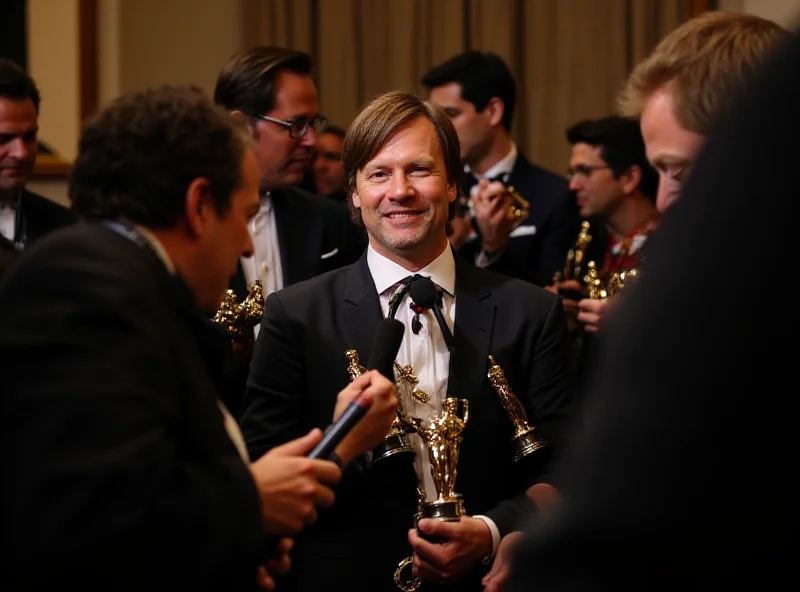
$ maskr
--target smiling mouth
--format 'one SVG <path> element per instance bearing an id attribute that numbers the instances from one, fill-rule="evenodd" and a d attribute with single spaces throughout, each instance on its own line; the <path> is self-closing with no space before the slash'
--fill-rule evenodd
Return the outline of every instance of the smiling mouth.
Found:
<path id="1" fill-rule="evenodd" d="M 413 218 L 422 214 L 422 212 L 414 211 L 407 211 L 405 212 L 392 212 L 384 214 L 384 217 L 394 220 L 398 220 L 409 219 Z"/>

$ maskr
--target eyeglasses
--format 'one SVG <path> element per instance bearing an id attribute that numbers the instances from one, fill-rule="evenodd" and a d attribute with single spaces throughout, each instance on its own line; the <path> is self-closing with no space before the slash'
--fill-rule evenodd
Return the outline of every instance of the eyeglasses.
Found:
<path id="1" fill-rule="evenodd" d="M 311 119 L 303 116 L 290 120 L 279 119 L 264 115 L 254 115 L 253 117 L 280 125 L 288 129 L 291 139 L 299 139 L 305 136 L 305 133 L 312 127 L 316 135 L 320 133 L 326 128 L 328 122 L 327 118 L 320 116 L 315 117 Z"/>
<path id="2" fill-rule="evenodd" d="M 569 182 L 578 175 L 588 179 L 595 170 L 610 169 L 611 167 L 607 165 L 597 165 L 593 166 L 587 165 L 575 165 L 577 166 L 568 168 L 566 172 L 566 177 Z"/>

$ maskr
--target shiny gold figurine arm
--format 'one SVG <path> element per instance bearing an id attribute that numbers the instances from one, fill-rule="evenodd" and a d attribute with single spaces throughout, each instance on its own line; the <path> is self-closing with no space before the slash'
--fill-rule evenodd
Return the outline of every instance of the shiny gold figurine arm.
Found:
<path id="1" fill-rule="evenodd" d="M 239 304 L 233 290 L 227 290 L 220 306 L 211 321 L 223 325 L 232 340 L 239 342 L 251 342 L 254 336 L 253 329 L 263 318 L 265 301 L 261 282 L 257 280 L 250 286 L 248 296 Z"/>
<path id="2" fill-rule="evenodd" d="M 588 288 L 588 294 L 590 299 L 603 300 L 608 297 L 608 292 L 601 277 L 600 276 L 594 261 L 590 261 L 587 265 L 588 269 L 584 281 Z"/>
<path id="3" fill-rule="evenodd" d="M 504 372 L 492 355 L 490 355 L 488 377 L 490 382 L 513 424 L 514 428 L 514 435 L 512 439 L 514 450 L 514 462 L 550 445 L 539 433 L 538 428 L 529 424 L 527 414 L 522 404 L 510 387 Z"/>
<path id="4" fill-rule="evenodd" d="M 366 368 L 360 364 L 359 356 L 357 351 L 353 349 L 345 351 L 345 355 L 348 361 L 347 370 L 351 381 L 355 380 L 359 376 L 366 372 Z"/>

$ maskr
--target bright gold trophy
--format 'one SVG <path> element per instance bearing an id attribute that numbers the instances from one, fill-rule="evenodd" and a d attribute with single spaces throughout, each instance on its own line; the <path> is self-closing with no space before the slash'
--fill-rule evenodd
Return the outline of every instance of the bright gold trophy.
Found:
<path id="1" fill-rule="evenodd" d="M 512 438 L 513 452 L 513 460 L 516 462 L 544 448 L 548 448 L 549 444 L 541 435 L 538 428 L 529 424 L 526 411 L 516 395 L 511 390 L 503 370 L 496 362 L 494 357 L 490 355 L 489 360 L 490 365 L 488 375 L 490 382 L 513 424 L 514 428 L 514 434 Z"/>
<path id="2" fill-rule="evenodd" d="M 406 416 L 402 401 L 402 397 L 398 396 L 398 404 L 397 415 L 393 421 L 383 443 L 373 451 L 372 462 L 374 463 L 394 455 L 402 453 L 415 453 L 410 443 L 408 434 L 413 433 L 416 429 L 413 423 Z M 367 370 L 360 362 L 359 356 L 356 350 L 348 350 L 344 353 L 348 361 L 347 369 L 351 382 Z M 394 367 L 398 367 L 396 361 Z"/>
<path id="3" fill-rule="evenodd" d="M 590 261 L 587 265 L 587 273 L 584 279 L 584 281 L 588 288 L 588 295 L 590 299 L 601 300 L 605 300 L 609 295 L 605 285 L 596 267 L 596 263 L 594 261 Z"/>
<path id="4" fill-rule="evenodd" d="M 590 221 L 583 221 L 574 247 L 568 251 L 565 263 L 563 270 L 556 272 L 553 278 L 553 283 L 558 283 L 565 280 L 574 279 L 581 281 L 581 274 L 586 250 L 591 242 L 592 237 L 589 233 L 590 227 Z"/>
<path id="5" fill-rule="evenodd" d="M 417 433 L 425 445 L 430 463 L 430 471 L 437 495 L 435 500 L 427 502 L 422 487 L 418 488 L 419 504 L 414 524 L 424 518 L 450 522 L 459 521 L 465 512 L 462 496 L 455 492 L 455 486 L 460 448 L 463 438 L 463 433 L 469 418 L 469 400 L 449 397 L 444 400 L 442 414 L 437 418 L 431 420 L 426 427 L 419 418 L 410 418 L 414 425 Z M 395 584 L 404 592 L 415 592 L 421 585 L 421 580 L 405 573 L 412 564 L 413 559 L 409 557 L 401 561 L 394 573 Z"/>
<path id="6" fill-rule="evenodd" d="M 506 214 L 508 219 L 512 221 L 512 230 L 518 226 L 528 218 L 530 210 L 530 203 L 511 185 L 505 187 L 505 196 L 507 209 Z M 474 217 L 474 208 L 472 199 L 467 197 L 460 201 L 460 210 Z"/>
<path id="7" fill-rule="evenodd" d="M 609 296 L 619 295 L 625 287 L 632 285 L 639 279 L 640 275 L 638 268 L 632 268 L 628 270 L 612 274 L 607 283 L 606 289 Z"/>
<path id="8" fill-rule="evenodd" d="M 227 290 L 220 306 L 212 320 L 224 327 L 233 341 L 241 343 L 251 343 L 254 339 L 254 328 L 263 318 L 265 302 L 261 281 L 257 280 L 251 284 L 247 297 L 239 304 L 233 290 Z"/>

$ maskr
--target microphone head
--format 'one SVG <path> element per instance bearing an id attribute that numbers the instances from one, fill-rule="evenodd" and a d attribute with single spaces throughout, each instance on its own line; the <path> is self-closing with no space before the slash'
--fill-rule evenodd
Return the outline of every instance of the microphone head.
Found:
<path id="1" fill-rule="evenodd" d="M 420 276 L 414 279 L 410 284 L 409 289 L 409 293 L 413 302 L 420 306 L 433 309 L 437 299 L 436 290 L 431 278 Z"/>
<path id="2" fill-rule="evenodd" d="M 377 370 L 385 377 L 394 382 L 394 362 L 397 356 L 404 334 L 405 328 L 404 324 L 396 319 L 388 318 L 383 320 L 379 326 L 374 340 L 372 349 L 367 368 Z"/>

